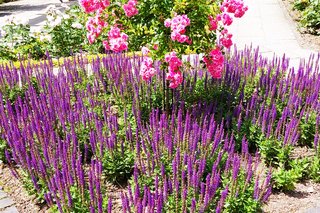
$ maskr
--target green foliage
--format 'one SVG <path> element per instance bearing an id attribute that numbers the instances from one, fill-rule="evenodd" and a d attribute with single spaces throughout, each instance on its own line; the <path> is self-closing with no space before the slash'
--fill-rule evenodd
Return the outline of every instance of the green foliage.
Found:
<path id="1" fill-rule="evenodd" d="M 300 159 L 295 159 L 290 162 L 290 168 L 292 168 L 298 176 L 299 180 L 303 180 L 309 178 L 310 174 L 309 170 L 312 163 L 309 158 L 302 158 Z"/>
<path id="2" fill-rule="evenodd" d="M 257 125 L 253 124 L 251 119 L 247 119 L 249 120 L 244 120 L 241 126 L 240 125 L 240 129 L 238 132 L 236 125 L 233 125 L 233 129 L 234 135 L 236 142 L 236 148 L 239 152 L 241 149 L 241 143 L 243 138 L 246 137 L 248 144 L 249 152 L 253 153 L 254 152 L 255 152 L 261 143 L 262 141 L 266 140 L 266 138 L 264 134 L 262 133 L 261 128 Z"/>
<path id="3" fill-rule="evenodd" d="M 214 105 L 215 115 L 215 120 L 219 121 L 223 120 L 227 120 L 231 116 L 236 105 L 236 101 L 238 97 L 238 95 L 228 87 L 224 85 L 219 85 L 219 83 L 215 84 L 211 84 L 210 80 L 205 78 L 199 79 L 190 79 L 186 79 L 186 87 L 184 88 L 189 88 L 188 84 L 193 84 L 194 90 L 189 92 L 188 89 L 185 89 L 183 93 L 183 97 L 181 98 L 184 102 L 186 108 L 189 109 L 203 103 L 211 103 Z M 216 81 L 213 78 L 212 81 Z M 210 87 L 208 85 L 210 81 Z"/>
<path id="4" fill-rule="evenodd" d="M 286 168 L 284 164 L 280 164 L 280 165 L 276 171 L 277 172 L 273 172 L 274 189 L 285 191 L 292 190 L 296 187 L 294 186 L 298 181 L 303 180 L 308 178 L 312 178 L 313 179 L 310 174 L 311 174 L 310 167 L 313 162 L 314 161 L 310 161 L 310 159 L 306 158 L 301 158 L 303 159 L 298 159 L 290 160 Z"/>
<path id="5" fill-rule="evenodd" d="M 15 60 L 16 57 L 14 52 L 10 49 L 9 49 L 4 45 L 0 45 L 0 59 L 5 60 Z"/>
<path id="6" fill-rule="evenodd" d="M 73 205 L 67 209 L 66 208 L 66 212 L 83 213 L 87 213 L 90 205 L 90 196 L 88 191 L 86 190 L 82 193 L 79 187 L 75 185 L 74 185 L 69 188 L 72 200 L 72 203 Z M 58 213 L 60 212 L 57 205 L 54 205 L 50 207 L 50 212 L 53 213 Z"/>
<path id="7" fill-rule="evenodd" d="M 116 182 L 120 183 L 128 180 L 133 171 L 134 163 L 135 156 L 133 151 L 132 151 L 127 147 L 126 149 L 124 146 L 123 150 L 119 151 L 120 150 L 107 151 L 103 157 L 102 161 L 103 165 L 103 170 L 105 174 L 107 179 L 112 182 Z"/>
<path id="8" fill-rule="evenodd" d="M 286 168 L 288 164 L 290 159 L 290 155 L 292 148 L 292 146 L 288 145 L 283 145 L 282 141 L 275 138 L 270 137 L 263 140 L 259 143 L 259 150 L 265 162 L 268 166 L 272 165 L 272 166 L 277 167 L 280 165 L 284 165 Z"/>
<path id="9" fill-rule="evenodd" d="M 305 10 L 310 4 L 310 1 L 308 0 L 296 0 L 293 4 L 293 8 L 297 10 L 301 11 Z"/>
<path id="10" fill-rule="evenodd" d="M 0 0 L 0 4 L 10 2 L 16 1 L 14 0 Z"/>
<path id="11" fill-rule="evenodd" d="M 71 8 L 66 10 L 64 14 L 56 14 L 55 11 L 49 12 L 48 16 L 51 17 L 54 21 L 48 19 L 45 27 L 45 31 L 49 36 L 49 41 L 47 41 L 47 47 L 50 53 L 55 56 L 69 56 L 73 53 L 77 53 L 84 49 L 86 31 L 84 26 L 85 14 L 83 13 L 78 5 L 73 5 Z"/>
<path id="12" fill-rule="evenodd" d="M 311 158 L 307 157 L 306 157 L 299 159 L 290 159 L 286 167 L 285 166 L 284 164 L 280 164 L 280 165 L 277 170 L 273 172 L 273 180 L 274 186 L 273 184 L 274 189 L 286 191 L 294 189 L 294 185 L 299 181 L 310 179 L 316 182 L 320 182 L 320 159 L 318 155 L 317 155 Z"/>
<path id="13" fill-rule="evenodd" d="M 309 177 L 313 180 L 317 182 L 320 182 L 320 158 L 318 154 L 317 156 L 316 156 L 312 158 L 311 159 L 309 170 Z"/>
<path id="14" fill-rule="evenodd" d="M 8 100 L 11 104 L 15 104 L 14 103 L 18 98 L 19 97 L 22 99 L 24 99 L 25 93 L 29 88 L 29 87 L 33 87 L 38 93 L 39 91 L 38 84 L 36 79 L 34 76 L 30 81 L 30 83 L 27 83 L 20 86 L 21 85 L 16 84 L 13 86 L 9 86 L 8 84 L 0 86 L 0 91 L 2 95 L 2 100 L 5 104 Z"/>
<path id="15" fill-rule="evenodd" d="M 35 187 L 34 184 L 35 184 L 30 176 L 30 175 L 25 172 L 22 172 L 21 177 L 22 175 L 21 181 L 22 179 L 22 183 L 27 192 L 30 196 L 34 196 L 37 203 L 44 203 L 45 201 L 44 195 L 48 190 L 47 186 L 46 186 L 45 182 L 40 179 L 36 179 L 34 176 L 34 180 L 38 186 L 38 191 Z"/>
<path id="16" fill-rule="evenodd" d="M 296 0 L 294 3 L 294 9 L 300 10 L 301 14 L 300 23 L 302 27 L 306 28 L 308 32 L 319 35 L 320 33 L 319 28 L 320 30 L 320 1 L 318 0 Z"/>
<path id="17" fill-rule="evenodd" d="M 242 169 L 239 174 L 236 182 L 234 182 L 231 178 L 231 176 L 227 176 L 223 181 L 223 185 L 228 185 L 232 184 L 229 190 L 229 193 L 226 199 L 223 212 L 230 213 L 239 213 L 237 212 L 246 213 L 253 213 L 260 212 L 262 206 L 259 200 L 254 199 L 253 195 L 254 193 L 254 185 L 255 185 L 254 181 L 250 180 L 249 182 L 246 182 L 246 174 Z"/>
<path id="18" fill-rule="evenodd" d="M 7 143 L 4 139 L 0 138 L 0 165 L 2 162 L 6 162 L 5 151 L 5 150 L 7 147 Z"/>
<path id="19" fill-rule="evenodd" d="M 299 179 L 300 175 L 301 174 L 297 173 L 294 169 L 287 170 L 282 167 L 279 167 L 275 172 L 274 170 L 272 175 L 273 183 L 273 188 L 279 190 L 285 191 L 294 190 L 295 186 L 295 182 L 296 184 Z"/>
<path id="20" fill-rule="evenodd" d="M 253 188 L 252 186 L 249 188 L 243 192 L 244 191 L 239 191 L 237 196 L 228 196 L 228 197 L 224 206 L 225 209 L 224 212 L 229 213 L 254 213 L 261 212 L 261 203 L 253 198 L 252 193 L 253 195 Z"/>
<path id="21" fill-rule="evenodd" d="M 16 60 L 19 58 L 28 58 L 30 57 L 35 59 L 39 59 L 45 56 L 45 49 L 42 43 L 36 35 L 31 33 L 30 29 L 30 25 L 18 22 L 14 18 L 1 28 L 5 35 L 0 39 L 0 43 L 2 43 L 2 47 L 0 49 L 4 49 L 4 51 L 0 53 L 1 58 L 5 59 Z"/>
<path id="22" fill-rule="evenodd" d="M 317 120 L 316 122 L 317 116 L 315 112 L 313 112 L 309 114 L 308 119 L 305 115 L 301 120 L 300 125 L 300 135 L 299 142 L 298 140 L 299 145 L 304 146 L 312 147 L 313 145 L 316 130 L 316 126 Z"/>

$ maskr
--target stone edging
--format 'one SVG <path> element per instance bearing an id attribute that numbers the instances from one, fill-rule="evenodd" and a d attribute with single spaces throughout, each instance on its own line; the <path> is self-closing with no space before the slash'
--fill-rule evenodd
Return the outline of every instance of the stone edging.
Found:
<path id="1" fill-rule="evenodd" d="M 5 193 L 0 187 L 0 212 L 3 213 L 18 213 L 18 211 L 14 205 L 16 203 L 9 197 L 8 197 L 7 193 Z"/>

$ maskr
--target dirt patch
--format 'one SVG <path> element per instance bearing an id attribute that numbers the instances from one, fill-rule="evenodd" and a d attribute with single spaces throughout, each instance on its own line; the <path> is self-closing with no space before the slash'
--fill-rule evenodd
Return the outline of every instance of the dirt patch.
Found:
<path id="1" fill-rule="evenodd" d="M 292 3 L 295 2 L 292 0 L 281 0 L 281 3 L 282 1 L 284 7 L 288 13 L 288 17 L 289 15 L 292 19 L 292 22 L 297 30 L 297 37 L 300 44 L 303 48 L 317 50 L 315 51 L 320 51 L 320 36 L 314 35 L 307 33 L 305 29 L 304 29 L 299 26 L 300 12 L 293 9 Z"/>
<path id="2" fill-rule="evenodd" d="M 293 150 L 292 150 L 290 158 L 295 159 L 307 158 L 314 157 L 316 154 L 315 150 L 307 147 L 305 146 L 302 147 L 298 146 L 296 148 L 295 146 Z"/>
<path id="3" fill-rule="evenodd" d="M 268 202 L 263 208 L 263 212 L 274 213 L 305 213 L 309 209 L 319 206 L 320 196 L 320 184 L 318 184 L 308 181 L 304 183 L 299 183 L 295 185 L 296 189 L 292 191 L 286 193 L 280 192 L 282 193 L 273 193 L 270 197 Z"/>

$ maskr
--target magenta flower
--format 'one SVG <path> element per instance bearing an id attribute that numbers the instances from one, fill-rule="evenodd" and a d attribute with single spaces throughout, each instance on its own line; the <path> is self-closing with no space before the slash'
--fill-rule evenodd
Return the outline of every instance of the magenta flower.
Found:
<path id="1" fill-rule="evenodd" d="M 138 14 L 138 9 L 136 8 L 137 2 L 137 0 L 129 0 L 128 3 L 123 5 L 122 7 L 125 12 L 125 14 L 127 17 L 131 17 Z"/>
<path id="2" fill-rule="evenodd" d="M 128 38 L 127 34 L 121 32 L 119 28 L 115 26 L 113 26 L 108 33 L 108 35 L 109 41 L 103 41 L 103 44 L 106 50 L 111 50 L 115 52 L 121 52 L 128 49 L 128 44 L 127 40 Z"/>
<path id="3" fill-rule="evenodd" d="M 212 16 L 209 16 L 209 30 L 214 31 L 218 29 L 218 20 L 213 18 Z"/>
<path id="4" fill-rule="evenodd" d="M 86 13 L 90 13 L 94 12 L 98 10 L 104 10 L 106 8 L 110 5 L 110 1 L 108 0 L 79 0 L 80 5 L 83 7 Z"/>
<path id="5" fill-rule="evenodd" d="M 173 89 L 176 88 L 182 83 L 183 79 L 182 75 L 180 71 L 176 72 L 171 72 L 167 73 L 166 77 L 167 78 L 165 79 L 170 81 L 169 87 Z"/>
<path id="6" fill-rule="evenodd" d="M 164 23 L 165 27 L 171 27 L 171 38 L 173 41 L 177 41 L 180 43 L 185 43 L 185 42 L 189 43 L 191 42 L 188 36 L 184 35 L 184 34 L 186 31 L 186 27 L 190 25 L 190 19 L 186 16 L 188 15 L 176 15 L 172 20 L 170 19 L 166 19 Z"/>
<path id="7" fill-rule="evenodd" d="M 224 29 L 224 31 L 223 29 L 221 33 L 222 37 L 220 39 L 221 44 L 225 47 L 228 48 L 230 48 L 232 45 L 233 44 L 232 39 L 232 34 L 227 32 L 229 31 L 226 29 Z"/>
<path id="8" fill-rule="evenodd" d="M 208 70 L 213 78 L 221 78 L 221 74 L 223 70 L 224 61 L 224 57 L 220 49 L 218 47 L 210 52 L 209 56 L 204 57 L 203 61 L 204 61 L 206 65 Z"/>
<path id="9" fill-rule="evenodd" d="M 229 14 L 225 13 L 222 15 L 222 21 L 223 25 L 228 26 L 230 26 L 232 24 L 233 20 L 231 16 Z"/>

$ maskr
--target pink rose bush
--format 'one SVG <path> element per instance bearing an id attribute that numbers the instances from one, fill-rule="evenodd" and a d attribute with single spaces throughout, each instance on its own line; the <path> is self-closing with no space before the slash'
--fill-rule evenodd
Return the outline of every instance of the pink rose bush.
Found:
<path id="1" fill-rule="evenodd" d="M 166 64 L 168 71 L 166 78 L 170 83 L 170 88 L 176 88 L 182 83 L 183 79 L 182 69 L 184 65 L 181 56 L 189 51 L 199 53 L 204 53 L 203 61 L 212 77 L 213 78 L 221 78 L 224 66 L 224 50 L 230 48 L 233 44 L 232 35 L 227 28 L 233 24 L 233 19 L 242 17 L 248 9 L 242 0 L 228 0 L 208 2 L 199 7 L 199 2 L 195 0 L 189 0 L 187 4 L 182 7 L 174 1 L 165 2 L 161 0 L 149 1 L 128 0 L 124 2 L 119 0 L 79 0 L 80 3 L 84 9 L 84 11 L 92 16 L 88 19 L 86 27 L 88 31 L 87 38 L 91 44 L 97 41 L 98 37 L 103 37 L 102 44 L 106 50 L 118 53 L 129 50 L 134 51 L 141 50 L 143 55 L 140 70 L 140 74 L 143 80 L 150 81 L 156 73 L 153 64 L 155 60 L 162 60 Z M 213 5 L 219 10 L 215 11 L 211 10 Z"/>
<path id="2" fill-rule="evenodd" d="M 170 81 L 170 83 L 169 87 L 172 88 L 176 88 L 181 84 L 183 80 L 181 71 L 179 69 L 182 65 L 182 61 L 177 57 L 176 52 L 172 52 L 165 55 L 165 62 L 169 63 L 168 64 L 168 68 L 169 72 L 168 74 L 167 72 L 166 79 Z"/>
<path id="3" fill-rule="evenodd" d="M 184 43 L 186 42 L 190 44 L 191 42 L 191 41 L 187 35 L 184 35 L 186 31 L 187 26 L 191 25 L 190 24 L 190 19 L 186 16 L 188 15 L 175 15 L 175 17 L 173 19 L 169 19 L 165 20 L 165 26 L 169 28 L 170 26 L 171 28 L 171 39 L 180 43 Z"/>
<path id="4" fill-rule="evenodd" d="M 142 48 L 143 58 L 140 70 L 140 75 L 141 75 L 143 80 L 147 81 L 148 80 L 156 74 L 156 71 L 154 67 L 153 66 L 153 61 L 151 57 L 148 57 L 150 50 L 148 48 L 144 47 Z"/>
<path id="5" fill-rule="evenodd" d="M 138 11 L 136 7 L 137 3 L 137 0 L 129 0 L 128 3 L 123 5 L 123 7 L 122 7 L 125 12 L 125 14 L 127 17 L 131 17 L 137 15 L 138 13 Z"/>
<path id="6" fill-rule="evenodd" d="M 244 5 L 244 2 L 240 0 L 224 0 L 221 7 L 221 11 L 231 13 L 233 13 L 236 18 L 241 18 L 245 13 L 248 9 L 248 7 Z"/>
<path id="7" fill-rule="evenodd" d="M 221 74 L 223 70 L 224 62 L 224 57 L 220 49 L 218 48 L 216 48 L 209 53 L 209 55 L 204 57 L 203 60 L 206 65 L 207 68 L 212 77 L 217 79 L 221 78 Z"/>
<path id="8" fill-rule="evenodd" d="M 111 50 L 115 52 L 121 52 L 125 50 L 127 50 L 128 46 L 128 41 L 127 43 L 128 35 L 122 32 L 121 33 L 119 28 L 115 26 L 113 26 L 108 33 L 108 35 L 109 41 L 103 41 L 103 44 L 106 50 Z"/>
<path id="9" fill-rule="evenodd" d="M 79 2 L 84 9 L 86 13 L 91 13 L 97 11 L 102 11 L 110 5 L 110 1 L 108 0 L 80 0 Z"/>
<path id="10" fill-rule="evenodd" d="M 88 21 L 87 22 L 86 26 L 87 32 L 88 30 L 87 37 L 88 39 L 90 44 L 94 43 L 94 42 L 98 36 L 99 37 L 103 29 L 108 26 L 107 22 L 106 22 L 98 15 L 94 17 L 90 17 Z"/>
<path id="11" fill-rule="evenodd" d="M 230 48 L 232 45 L 233 44 L 232 39 L 232 34 L 228 33 L 228 31 L 229 30 L 225 29 L 221 31 L 221 36 L 220 41 L 223 46 L 227 48 Z"/>

